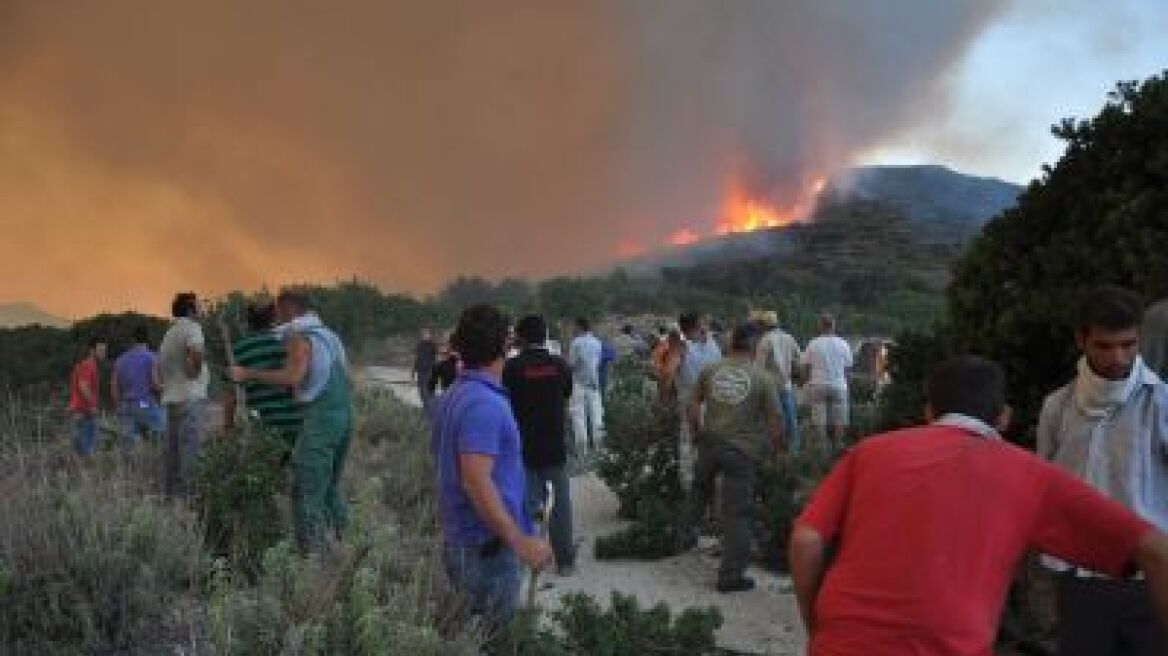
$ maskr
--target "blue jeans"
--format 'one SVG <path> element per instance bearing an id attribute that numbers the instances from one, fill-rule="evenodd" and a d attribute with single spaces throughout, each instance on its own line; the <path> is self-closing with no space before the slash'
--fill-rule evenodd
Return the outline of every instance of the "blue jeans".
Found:
<path id="1" fill-rule="evenodd" d="M 119 415 L 123 448 L 133 448 L 144 434 L 154 441 L 160 441 L 166 429 L 165 422 L 165 413 L 163 409 L 158 403 L 151 401 L 123 401 L 119 408 Z"/>
<path id="2" fill-rule="evenodd" d="M 555 555 L 556 565 L 561 568 L 574 566 L 576 553 L 573 538 L 573 519 L 569 479 L 563 466 L 554 467 L 527 469 L 527 503 L 529 515 L 535 518 L 538 510 L 547 503 L 547 490 L 546 485 L 549 481 L 553 487 L 554 504 L 548 527 L 549 536 Z"/>
<path id="3" fill-rule="evenodd" d="M 91 456 L 95 451 L 97 439 L 97 420 L 95 415 L 91 414 L 73 413 L 73 440 L 76 453 L 82 456 Z"/>
<path id="4" fill-rule="evenodd" d="M 491 553 L 487 553 L 482 546 L 466 546 L 446 545 L 443 552 L 445 569 L 453 587 L 465 598 L 469 612 L 485 621 L 489 630 L 500 628 L 511 620 L 517 609 L 521 588 L 522 572 L 517 555 L 509 548 L 501 544 Z"/>
<path id="5" fill-rule="evenodd" d="M 801 448 L 801 437 L 799 432 L 796 397 L 793 390 L 780 389 L 778 393 L 778 400 L 783 413 L 784 434 L 787 441 L 788 451 L 793 454 L 798 453 Z"/>

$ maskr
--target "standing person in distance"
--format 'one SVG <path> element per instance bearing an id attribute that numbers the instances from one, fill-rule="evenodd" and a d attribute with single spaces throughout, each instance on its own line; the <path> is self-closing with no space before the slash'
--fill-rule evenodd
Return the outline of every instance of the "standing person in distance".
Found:
<path id="1" fill-rule="evenodd" d="M 92 456 L 96 447 L 98 432 L 98 414 L 100 410 L 100 363 L 105 359 L 107 352 L 107 345 L 104 339 L 94 337 L 88 341 L 85 356 L 72 369 L 70 377 L 70 396 L 69 409 L 73 426 L 73 443 L 76 454 L 84 458 Z"/>
<path id="2" fill-rule="evenodd" d="M 799 433 L 797 409 L 793 376 L 798 370 L 802 355 L 798 343 L 793 336 L 781 329 L 777 312 L 773 311 L 759 313 L 758 322 L 764 332 L 758 343 L 756 361 L 768 371 L 776 382 L 777 394 L 783 414 L 784 438 L 791 453 L 798 453 L 801 444 Z"/>
<path id="3" fill-rule="evenodd" d="M 517 356 L 507 361 L 504 367 L 502 381 L 510 396 L 511 405 L 519 426 L 523 447 L 523 458 L 527 476 L 527 495 L 529 510 L 534 513 L 537 509 L 546 506 L 547 484 L 552 486 L 554 502 L 549 524 L 549 531 L 558 573 L 562 576 L 569 576 L 575 571 L 576 551 L 573 539 L 572 508 L 569 479 L 567 473 L 566 408 L 573 389 L 572 372 L 562 357 L 548 353 L 546 346 L 547 325 L 542 316 L 531 315 L 523 318 L 517 325 L 517 335 L 521 350 Z"/>
<path id="4" fill-rule="evenodd" d="M 148 327 L 139 325 L 133 329 L 134 345 L 116 358 L 111 379 L 111 394 L 118 413 L 123 449 L 132 450 L 144 434 L 151 439 L 160 441 L 165 429 L 165 415 L 157 397 L 161 385 L 158 379 L 157 356 L 150 348 Z"/>
<path id="5" fill-rule="evenodd" d="M 1101 287 L 1086 295 L 1080 308 L 1074 339 L 1081 354 L 1075 379 L 1046 398 L 1039 419 L 1036 452 L 1161 529 L 1168 529 L 1168 388 L 1140 357 L 1141 300 L 1134 292 L 1115 287 Z M 1163 628 L 1157 624 L 1147 580 L 1127 577 L 1110 578 L 1047 558 L 1045 565 L 1062 572 L 1058 591 L 1060 656 L 1127 656 L 1162 655 L 1168 650 Z"/>
<path id="6" fill-rule="evenodd" d="M 288 353 L 284 341 L 276 328 L 276 308 L 273 302 L 266 300 L 250 303 L 246 309 L 249 334 L 233 345 L 234 364 L 247 369 L 275 371 L 284 369 L 287 365 Z M 261 425 L 285 443 L 290 450 L 294 449 L 302 427 L 302 413 L 292 388 L 252 380 L 242 384 L 246 406 L 249 412 L 257 415 Z M 227 428 L 234 428 L 237 395 L 230 389 L 224 398 L 224 414 Z"/>
<path id="7" fill-rule="evenodd" d="M 416 381 L 419 397 L 424 411 L 428 413 L 433 400 L 433 391 L 432 378 L 437 361 L 438 350 L 433 338 L 431 328 L 421 328 L 420 338 L 414 349 L 414 359 L 411 370 L 411 378 Z"/>
<path id="8" fill-rule="evenodd" d="M 493 306 L 479 305 L 464 310 L 451 342 L 462 358 L 463 369 L 454 385 L 437 401 L 433 416 L 431 449 L 435 460 L 444 544 L 443 561 L 452 586 L 466 598 L 471 613 L 482 617 L 491 628 L 498 628 L 510 621 L 517 608 L 521 585 L 521 563 L 539 571 L 552 560 L 552 550 L 546 541 L 535 536 L 533 524 L 526 510 L 525 475 L 520 432 L 501 380 L 509 325 L 507 318 Z"/>
<path id="9" fill-rule="evenodd" d="M 600 447 L 604 433 L 602 392 L 600 386 L 600 369 L 602 354 L 602 346 L 598 338 L 592 333 L 590 320 L 580 317 L 575 320 L 577 334 L 570 344 L 568 362 L 573 374 L 573 389 L 570 405 L 570 409 L 576 452 L 582 454 Z"/>
<path id="10" fill-rule="evenodd" d="M 722 352 L 716 340 L 711 335 L 708 317 L 695 313 L 689 313 L 679 316 L 679 327 L 684 340 L 675 352 L 676 374 L 673 379 L 680 416 L 680 432 L 678 446 L 681 482 L 687 489 L 693 481 L 695 462 L 694 437 L 691 432 L 691 424 L 687 419 L 687 414 L 702 372 L 706 367 L 722 359 Z"/>
<path id="11" fill-rule="evenodd" d="M 209 372 L 205 359 L 205 337 L 202 327 L 197 320 L 199 315 L 198 298 L 194 293 L 184 292 L 176 295 L 172 303 L 173 322 L 161 342 L 158 358 L 158 378 L 162 387 L 162 400 L 166 415 L 166 433 L 164 455 L 164 489 L 168 498 L 181 498 L 189 495 L 194 466 L 199 456 L 208 426 L 208 396 Z"/>
<path id="12" fill-rule="evenodd" d="M 836 321 L 832 315 L 823 312 L 818 319 L 820 334 L 809 342 L 801 358 L 802 365 L 809 370 L 808 392 L 812 409 L 812 423 L 823 441 L 823 447 L 832 452 L 838 452 L 843 446 L 843 442 L 849 422 L 849 398 L 848 371 L 854 364 L 851 346 L 836 334 Z"/>

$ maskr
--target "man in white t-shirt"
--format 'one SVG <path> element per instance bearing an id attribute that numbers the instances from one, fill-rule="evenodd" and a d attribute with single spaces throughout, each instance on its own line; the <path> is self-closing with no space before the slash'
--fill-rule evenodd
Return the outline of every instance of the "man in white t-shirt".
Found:
<path id="1" fill-rule="evenodd" d="M 833 451 L 840 449 L 849 421 L 849 404 L 847 370 L 853 366 L 853 356 L 850 345 L 835 333 L 835 317 L 825 313 L 819 317 L 820 335 L 809 342 L 801 358 L 801 364 L 809 370 L 808 394 L 812 410 L 812 422 L 816 432 L 825 439 L 826 446 Z"/>
<path id="2" fill-rule="evenodd" d="M 202 328 L 198 322 L 198 301 L 196 295 L 190 292 L 177 294 L 172 305 L 173 323 L 166 333 L 160 346 L 157 363 L 158 376 L 162 389 L 162 402 L 166 410 L 166 429 L 164 459 L 164 486 L 166 495 L 171 498 L 183 497 L 189 494 L 193 469 L 198 458 L 208 426 L 208 393 L 209 375 L 204 356 L 205 340 Z"/>
<path id="3" fill-rule="evenodd" d="M 576 319 L 577 336 L 570 343 L 568 363 L 572 371 L 573 387 L 569 408 L 577 454 L 582 454 L 600 447 L 604 434 L 602 393 L 599 374 L 602 346 L 598 338 L 592 333 L 590 321 L 582 317 Z"/>

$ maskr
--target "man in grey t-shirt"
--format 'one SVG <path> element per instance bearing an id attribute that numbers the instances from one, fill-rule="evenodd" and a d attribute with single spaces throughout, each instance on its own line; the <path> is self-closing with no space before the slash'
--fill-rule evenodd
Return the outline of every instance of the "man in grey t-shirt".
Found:
<path id="1" fill-rule="evenodd" d="M 162 387 L 162 401 L 166 409 L 167 420 L 164 459 L 164 488 L 167 496 L 173 498 L 187 496 L 193 466 L 198 457 L 207 426 L 209 372 L 204 359 L 205 339 L 202 328 L 196 320 L 198 313 L 198 301 L 195 293 L 177 293 L 172 305 L 172 313 L 175 320 L 163 338 L 158 355 L 158 378 Z"/>

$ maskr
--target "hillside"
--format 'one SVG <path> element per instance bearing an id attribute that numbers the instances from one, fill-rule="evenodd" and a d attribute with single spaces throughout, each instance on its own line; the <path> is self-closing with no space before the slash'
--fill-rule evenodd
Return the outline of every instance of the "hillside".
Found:
<path id="1" fill-rule="evenodd" d="M 796 226 L 726 236 L 702 241 L 689 246 L 664 250 L 621 264 L 623 269 L 646 276 L 662 268 L 712 264 L 786 255 L 796 249 L 802 235 L 820 233 L 813 226 L 824 221 L 848 221 L 849 217 L 870 215 L 878 206 L 882 215 L 894 218 L 895 225 L 887 228 L 905 238 L 904 245 L 948 246 L 960 250 L 993 217 L 1014 204 L 1022 188 L 998 179 L 973 176 L 957 172 L 942 166 L 873 166 L 853 168 L 832 177 L 811 220 Z M 843 245 L 832 245 L 829 239 L 816 238 L 814 247 L 848 251 L 850 256 L 883 258 L 880 252 L 868 252 L 869 239 Z M 881 232 L 880 225 L 865 225 L 865 230 Z M 826 232 L 834 234 L 838 227 L 830 227 Z M 907 220 L 903 225 L 896 221 L 900 217 Z"/>
<path id="2" fill-rule="evenodd" d="M 0 328 L 11 328 L 36 325 L 61 328 L 68 326 L 70 322 L 47 313 L 28 303 L 0 303 Z"/>
<path id="3" fill-rule="evenodd" d="M 939 165 L 914 166 L 869 166 L 850 169 L 834 177 L 823 195 L 833 202 L 853 200 L 878 202 L 897 209 L 921 228 L 923 237 L 939 243 L 961 243 L 973 236 L 992 218 L 1013 205 L 1024 188 L 998 179 L 964 174 Z"/>

